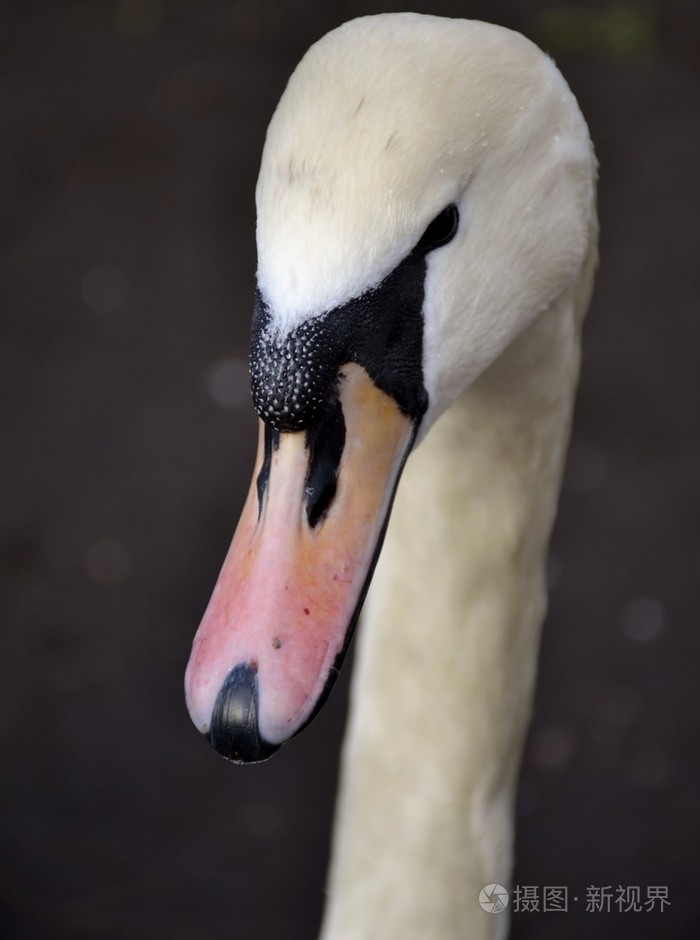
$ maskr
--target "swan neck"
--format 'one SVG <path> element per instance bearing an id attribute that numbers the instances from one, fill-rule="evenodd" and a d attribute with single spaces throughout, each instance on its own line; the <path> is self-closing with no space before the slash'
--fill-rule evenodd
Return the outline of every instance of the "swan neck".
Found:
<path id="1" fill-rule="evenodd" d="M 360 631 L 336 827 L 324 940 L 368 940 L 381 935 L 386 940 L 449 940 L 504 937 L 507 917 L 485 915 L 478 904 L 479 889 L 494 882 L 509 885 L 512 862 L 512 814 L 521 752 L 531 708 L 541 624 L 545 610 L 545 556 L 555 511 L 578 371 L 578 328 L 571 296 L 546 311 L 437 423 L 408 462 Z"/>

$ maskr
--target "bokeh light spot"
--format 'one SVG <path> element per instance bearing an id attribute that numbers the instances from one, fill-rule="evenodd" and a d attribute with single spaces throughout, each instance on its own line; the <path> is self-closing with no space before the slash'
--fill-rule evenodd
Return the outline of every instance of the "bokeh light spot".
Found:
<path id="1" fill-rule="evenodd" d="M 250 403 L 249 377 L 248 364 L 239 358 L 224 358 L 215 362 L 206 372 L 206 384 L 209 394 L 216 403 L 225 408 L 237 408 Z"/>
<path id="2" fill-rule="evenodd" d="M 128 294 L 128 280 L 124 271 L 114 265 L 106 264 L 95 267 L 84 278 L 82 284 L 82 295 L 86 304 L 92 311 L 101 315 L 107 315 L 115 312 L 123 306 Z"/>
<path id="3" fill-rule="evenodd" d="M 86 566 L 89 576 L 96 582 L 107 585 L 116 584 L 127 579 L 131 571 L 131 557 L 126 547 L 121 540 L 113 537 L 101 537 L 91 543 L 86 554 Z"/>
<path id="4" fill-rule="evenodd" d="M 666 618 L 663 606 L 657 598 L 646 596 L 639 596 L 631 599 L 622 610 L 619 623 L 622 634 L 629 639 L 639 643 L 647 643 L 656 640 L 664 629 Z"/>

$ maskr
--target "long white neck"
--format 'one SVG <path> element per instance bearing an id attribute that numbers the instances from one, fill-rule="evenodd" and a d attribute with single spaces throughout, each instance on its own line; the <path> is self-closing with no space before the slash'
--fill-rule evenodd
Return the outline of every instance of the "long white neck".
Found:
<path id="1" fill-rule="evenodd" d="M 567 296 L 540 317 L 440 420 L 407 464 L 360 634 L 342 776 L 323 940 L 455 940 L 504 937 L 508 916 L 486 914 L 478 904 L 479 889 L 493 882 L 509 885 L 512 864 L 512 811 L 522 746 L 530 714 L 541 626 L 545 608 L 545 557 L 556 506 L 578 372 L 579 348 L 578 297 Z"/>

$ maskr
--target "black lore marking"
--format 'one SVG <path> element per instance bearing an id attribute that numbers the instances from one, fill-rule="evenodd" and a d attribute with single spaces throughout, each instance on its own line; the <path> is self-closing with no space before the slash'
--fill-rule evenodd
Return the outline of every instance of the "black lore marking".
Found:
<path id="1" fill-rule="evenodd" d="M 328 511 L 336 494 L 338 474 L 345 443 L 346 427 L 340 402 L 335 396 L 323 409 L 318 419 L 306 432 L 306 445 L 309 452 L 309 466 L 304 490 L 307 518 L 310 527 L 314 528 Z"/>
<path id="2" fill-rule="evenodd" d="M 320 318 L 306 322 L 283 338 L 271 334 L 269 326 L 269 313 L 260 293 L 257 291 L 252 326 L 250 373 L 254 404 L 259 415 L 265 423 L 279 431 L 299 431 L 309 426 L 326 397 L 334 381 L 335 364 L 331 352 L 332 342 Z"/>
<path id="3" fill-rule="evenodd" d="M 421 243 L 375 288 L 339 307 L 305 322 L 282 337 L 275 329 L 266 303 L 261 293 L 257 291 L 252 327 L 251 348 L 251 382 L 254 405 L 263 421 L 279 431 L 300 431 L 311 427 L 321 412 L 334 397 L 338 368 L 345 363 L 352 362 L 364 367 L 378 388 L 394 398 L 402 412 L 418 426 L 429 402 L 422 373 L 424 284 L 427 267 L 426 254 L 437 245 Z"/>

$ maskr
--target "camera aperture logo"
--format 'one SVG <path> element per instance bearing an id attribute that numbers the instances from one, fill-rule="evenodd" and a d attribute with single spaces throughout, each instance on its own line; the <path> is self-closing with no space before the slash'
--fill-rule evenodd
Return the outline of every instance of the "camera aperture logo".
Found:
<path id="1" fill-rule="evenodd" d="M 479 892 L 479 902 L 482 909 L 491 914 L 499 913 L 505 910 L 509 902 L 509 897 L 507 889 L 499 884 L 494 883 L 486 886 Z"/>

